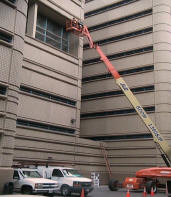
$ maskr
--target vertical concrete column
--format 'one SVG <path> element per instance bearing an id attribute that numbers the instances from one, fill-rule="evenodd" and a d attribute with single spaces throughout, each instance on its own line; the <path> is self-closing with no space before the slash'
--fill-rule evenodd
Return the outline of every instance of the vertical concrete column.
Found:
<path id="1" fill-rule="evenodd" d="M 75 159 L 74 157 L 75 162 L 79 161 L 79 157 L 77 157 L 77 155 L 79 147 L 80 128 L 80 120 L 81 104 L 81 96 L 82 80 L 82 70 L 83 54 L 83 38 L 81 37 L 77 40 L 79 41 L 78 46 L 78 70 L 77 74 L 78 72 L 77 91 L 77 105 L 76 118 L 76 122 L 77 134 L 75 140 Z M 84 19 L 84 6 L 85 2 L 83 1 L 81 1 L 80 12 L 80 20 L 83 21 Z"/>
<path id="2" fill-rule="evenodd" d="M 82 70 L 83 54 L 83 38 L 81 37 L 79 37 L 79 41 L 78 54 L 78 61 L 79 59 L 78 64 L 78 89 L 77 96 L 78 100 L 77 105 L 77 129 L 78 127 L 80 131 L 80 118 L 81 102 L 81 92 L 82 82 L 81 84 L 82 80 Z M 82 0 L 80 10 L 80 20 L 83 21 L 84 19 L 84 3 Z M 80 136 L 80 133 L 79 134 Z"/>
<path id="3" fill-rule="evenodd" d="M 37 18 L 38 6 L 35 2 L 34 4 L 31 4 L 28 11 L 28 15 L 27 28 L 27 32 L 30 36 L 35 37 L 36 30 Z"/>
<path id="4" fill-rule="evenodd" d="M 17 0 L 13 3 L 8 3 L 8 1 L 0 1 L 0 30 L 6 34 L 12 36 L 12 41 L 9 46 L 9 44 L 5 44 L 0 45 L 0 67 L 1 71 L 0 78 L 0 82 L 4 84 L 7 88 L 6 97 L 4 105 L 3 114 L 3 124 L 1 124 L 1 131 L 0 145 L 1 149 L 0 156 L 0 191 L 1 193 L 4 183 L 5 183 L 12 179 L 12 173 L 13 171 L 11 167 L 13 163 L 13 158 L 15 142 L 15 137 L 17 114 L 18 98 L 18 94 L 20 83 L 20 72 L 22 67 L 24 42 L 27 12 L 28 2 L 27 0 Z"/>
<path id="5" fill-rule="evenodd" d="M 154 50 L 155 82 L 155 100 L 156 120 L 156 124 L 158 128 L 163 136 L 169 143 L 171 146 L 171 126 L 170 122 L 171 118 L 171 93 L 170 95 L 171 87 L 171 1 L 169 0 L 153 0 L 153 38 Z"/>

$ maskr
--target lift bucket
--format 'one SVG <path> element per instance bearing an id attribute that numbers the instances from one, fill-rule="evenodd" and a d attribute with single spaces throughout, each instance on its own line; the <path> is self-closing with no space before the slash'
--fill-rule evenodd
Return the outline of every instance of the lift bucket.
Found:
<path id="1" fill-rule="evenodd" d="M 66 31 L 69 31 L 76 35 L 78 35 L 82 37 L 84 36 L 82 33 L 83 28 L 82 30 L 80 27 L 80 25 L 78 21 L 74 20 L 66 20 Z"/>

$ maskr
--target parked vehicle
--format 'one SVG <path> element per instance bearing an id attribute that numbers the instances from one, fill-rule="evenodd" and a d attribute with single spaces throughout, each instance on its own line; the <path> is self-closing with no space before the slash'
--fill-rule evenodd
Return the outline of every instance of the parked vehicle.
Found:
<path id="1" fill-rule="evenodd" d="M 167 186 L 168 194 L 168 196 L 171 196 L 171 168 L 165 167 L 154 167 L 152 168 L 142 169 L 136 172 L 136 176 L 134 177 L 126 177 L 123 183 L 120 183 L 113 179 L 113 182 L 110 183 L 110 189 L 114 191 L 121 187 L 123 187 L 132 190 L 138 190 L 143 189 L 145 188 L 147 193 L 151 193 L 152 189 L 154 193 L 158 192 L 156 191 L 161 188 L 166 189 L 166 185 Z"/>
<path id="2" fill-rule="evenodd" d="M 84 189 L 84 191 L 85 195 L 86 195 L 93 190 L 93 184 L 91 179 L 83 177 L 78 171 L 72 168 L 64 167 L 52 167 L 38 166 L 37 168 L 40 173 L 44 178 L 48 178 L 53 180 L 58 181 L 60 191 L 63 196 L 67 196 L 71 194 L 72 193 L 81 193 L 82 189 Z"/>
<path id="3" fill-rule="evenodd" d="M 23 168 L 16 168 L 15 170 L 14 168 L 13 180 L 5 185 L 4 188 L 4 193 L 8 194 L 9 193 L 16 192 L 20 192 L 23 194 L 46 194 L 51 196 L 59 191 L 59 185 L 57 181 L 46 179 L 42 177 L 39 173 L 37 169 Z"/>

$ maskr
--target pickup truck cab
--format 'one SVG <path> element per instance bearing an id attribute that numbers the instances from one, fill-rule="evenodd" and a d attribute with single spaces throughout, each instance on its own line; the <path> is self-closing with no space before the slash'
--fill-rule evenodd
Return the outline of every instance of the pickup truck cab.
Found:
<path id="1" fill-rule="evenodd" d="M 60 191 L 63 196 L 67 196 L 71 194 L 72 193 L 81 193 L 82 189 L 84 189 L 84 194 L 86 195 L 93 190 L 93 184 L 91 179 L 83 177 L 78 171 L 72 168 L 64 167 L 44 167 L 38 166 L 38 170 L 43 177 L 48 178 L 53 180 L 58 181 Z"/>
<path id="2" fill-rule="evenodd" d="M 13 182 L 13 191 L 18 192 L 20 192 L 24 194 L 46 194 L 51 196 L 59 191 L 59 185 L 57 181 L 46 179 L 41 176 L 37 170 L 38 169 L 22 168 L 17 168 L 19 169 L 14 169 L 13 179 L 12 184 Z"/>

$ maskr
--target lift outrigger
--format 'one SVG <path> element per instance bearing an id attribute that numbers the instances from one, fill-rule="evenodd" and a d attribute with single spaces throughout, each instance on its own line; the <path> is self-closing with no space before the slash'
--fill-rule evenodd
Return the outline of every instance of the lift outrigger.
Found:
<path id="1" fill-rule="evenodd" d="M 94 48 L 98 53 L 100 56 L 100 58 L 104 63 L 109 72 L 110 72 L 115 80 L 117 85 L 118 85 L 134 108 L 144 123 L 151 133 L 154 141 L 161 154 L 161 156 L 163 159 L 167 167 L 171 167 L 171 148 L 161 134 L 155 125 L 149 117 L 137 99 L 129 88 L 124 79 L 120 76 L 118 72 L 98 45 L 94 43 L 86 25 L 81 24 L 75 19 L 73 20 L 67 20 L 66 23 L 66 30 L 71 32 L 79 36 L 86 37 L 88 40 L 90 48 Z M 154 181 L 151 181 L 155 178 L 156 181 L 157 177 L 171 178 L 171 168 L 165 168 L 162 167 L 158 168 L 151 168 L 138 171 L 136 176 L 138 180 L 142 178 L 143 183 L 144 184 L 140 183 L 141 186 L 148 185 L 150 185 L 150 188 L 155 186 L 154 185 Z M 109 188 L 112 190 L 116 190 L 117 184 L 117 183 L 114 179 L 110 179 L 109 184 Z M 110 178 L 111 178 L 112 174 L 111 170 L 110 165 L 107 161 L 106 163 L 107 167 Z M 130 185 L 131 184 L 125 183 L 124 182 L 125 186 Z"/>

